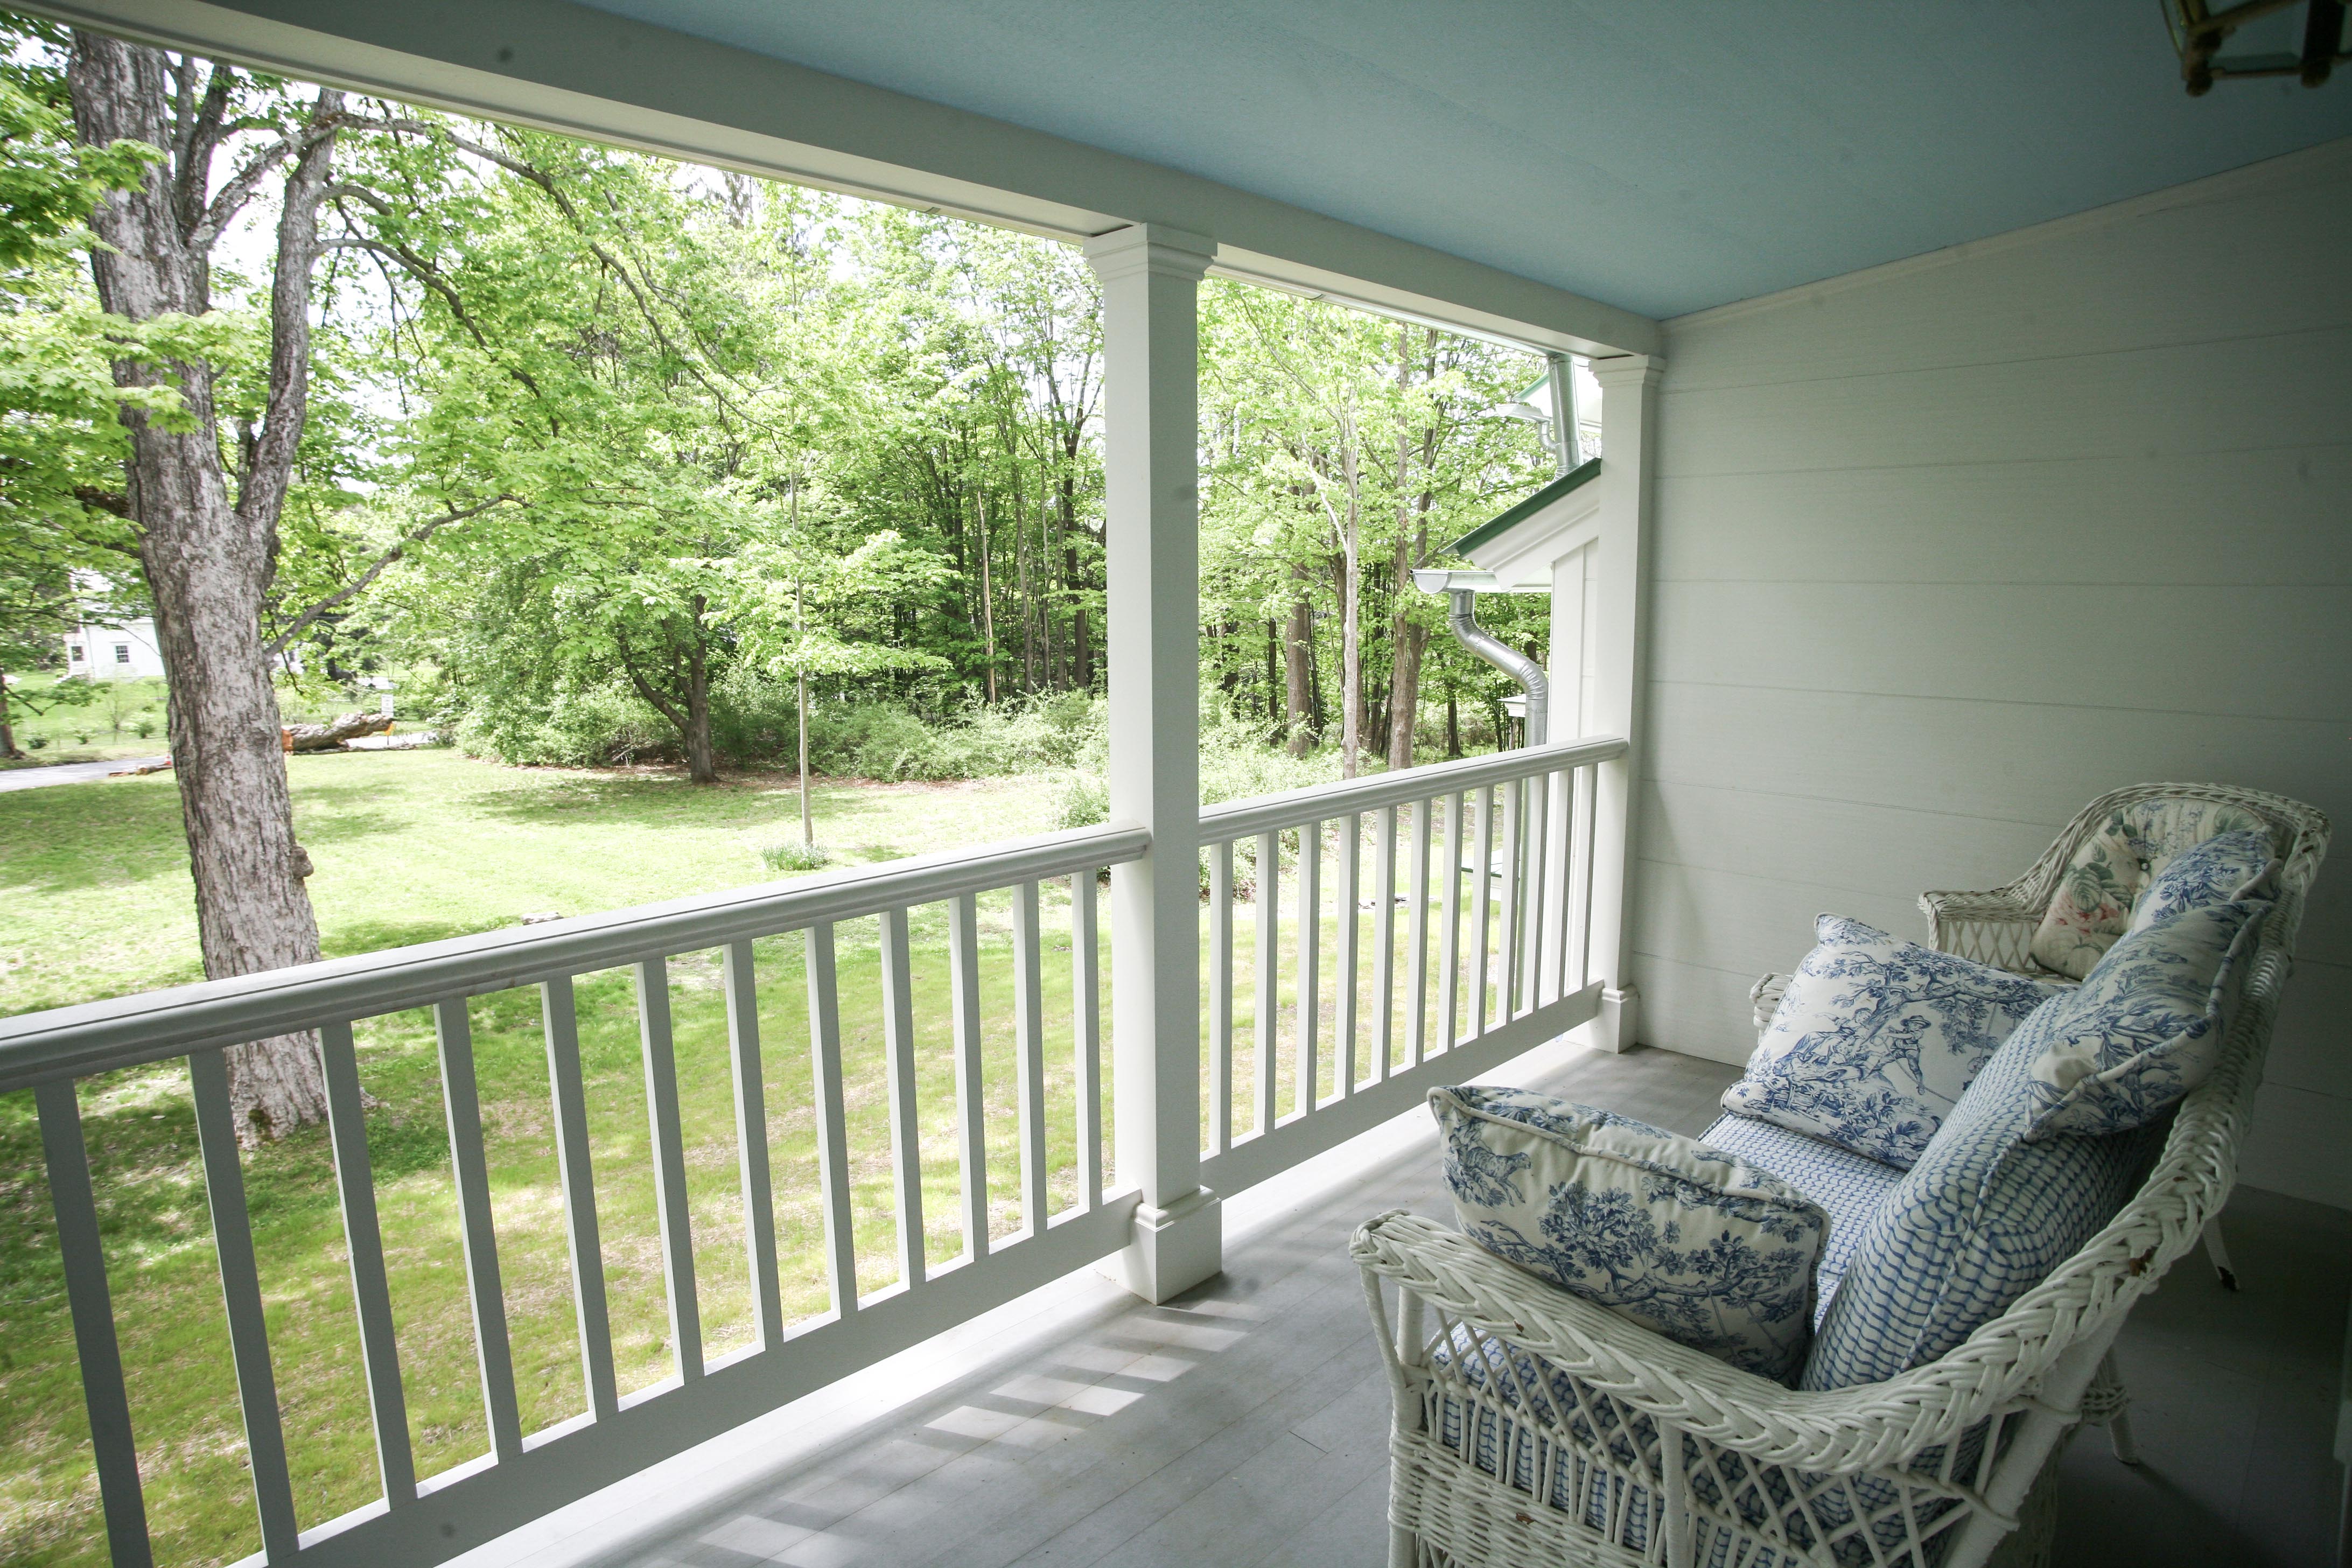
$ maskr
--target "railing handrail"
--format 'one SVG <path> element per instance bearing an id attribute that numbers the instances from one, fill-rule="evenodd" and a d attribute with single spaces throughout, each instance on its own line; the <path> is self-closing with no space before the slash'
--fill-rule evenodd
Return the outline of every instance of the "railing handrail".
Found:
<path id="1" fill-rule="evenodd" d="M 1591 736 L 1538 747 L 1524 748 L 1381 773 L 1342 783 L 1319 784 L 1221 804 L 1202 812 L 1200 842 L 1209 846 L 1262 833 L 1615 759 L 1627 752 L 1627 742 L 1619 736 Z"/>
<path id="2" fill-rule="evenodd" d="M 1132 861 L 1148 852 L 1150 833 L 1139 824 L 1116 821 L 987 846 L 951 849 L 772 884 L 674 900 L 0 1018 L 0 1093 L 223 1047 L 601 969 L 648 957 L 685 952 Z"/>
<path id="3" fill-rule="evenodd" d="M 1137 823 L 1115 822 L 974 847 L 951 849 L 774 884 L 700 895 L 0 1018 L 0 1092 L 157 1061 L 173 1057 L 602 969 L 652 955 L 689 952 L 1138 859 L 1149 850 L 1150 834 Z M 1220 804 L 1201 813 L 1203 846 L 1610 760 L 1627 750 L 1622 737 L 1600 736 L 1474 757 Z"/>

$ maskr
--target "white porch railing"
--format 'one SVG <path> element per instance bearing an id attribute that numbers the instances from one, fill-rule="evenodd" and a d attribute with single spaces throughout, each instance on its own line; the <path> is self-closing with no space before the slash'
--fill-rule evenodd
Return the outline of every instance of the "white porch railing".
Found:
<path id="1" fill-rule="evenodd" d="M 1459 1081 L 1594 1018 L 1602 980 L 1591 972 L 1597 771 L 1626 752 L 1624 741 L 1602 738 L 1500 753 L 1223 805 L 1202 812 L 1202 838 L 1209 857 L 1207 1121 L 1202 1183 L 1223 1194 L 1236 1193 L 1397 1113 L 1439 1081 Z M 1238 846 L 1253 847 L 1254 1003 L 1249 1104 L 1235 1105 L 1235 879 Z M 1287 847 L 1294 855 L 1291 1008 L 1276 1005 L 1283 955 L 1281 863 Z M 1330 910 L 1332 984 L 1324 988 L 1325 910 Z M 1281 1113 L 1284 1045 L 1289 1051 L 1290 1110 Z"/>
<path id="2" fill-rule="evenodd" d="M 1136 1192 L 1104 1190 L 1097 904 L 1097 876 L 1150 850 L 1144 828 L 1117 824 L 845 871 L 782 887 L 703 897 L 0 1020 L 0 1091 L 35 1091 L 109 1542 L 117 1568 L 152 1562 L 137 1450 L 75 1080 L 99 1072 L 186 1058 L 265 1563 L 321 1568 L 434 1564 L 1128 1245 Z M 1203 1182 L 1229 1194 L 1286 1169 L 1406 1106 L 1433 1081 L 1467 1077 L 1594 1016 L 1601 981 L 1590 971 L 1597 770 L 1626 750 L 1607 738 L 1501 754 L 1220 806 L 1202 816 L 1211 879 Z M 228 1046 L 309 1030 L 318 1037 L 382 1497 L 308 1530 L 299 1523 L 222 1053 Z M 362 1110 L 353 1024 L 415 1007 L 433 1016 L 488 1453 L 419 1480 Z M 521 985 L 538 986 L 586 1411 L 534 1433 L 522 1431 L 467 999 Z M 632 1394 L 618 1392 L 572 990 L 575 976 L 633 965 L 674 1373 Z M 666 970 L 674 955 L 719 949 L 754 1341 L 731 1355 L 705 1357 Z M 781 1297 L 753 941 L 803 931 L 827 1312 L 788 1326 Z M 861 1297 L 852 1215 L 835 928 L 877 917 L 898 1281 Z M 926 1267 L 908 910 L 946 905 L 963 1256 Z M 990 1240 L 977 899 L 1010 890 L 1022 1230 Z M 1077 1195 L 1066 1213 L 1049 1212 L 1039 884 L 1066 878 L 1069 887 Z M 1256 997 L 1250 1113 L 1234 1126 L 1234 847 L 1255 846 Z M 1290 1113 L 1278 1116 L 1284 837 L 1294 842 Z M 1325 857 L 1334 875 L 1332 1011 L 1325 1022 Z M 1119 1100 L 1154 1092 L 1149 1074 L 1115 1084 Z M 1371 910 L 1361 909 L 1370 823 Z M 1372 927 L 1369 997 L 1361 938 Z"/>

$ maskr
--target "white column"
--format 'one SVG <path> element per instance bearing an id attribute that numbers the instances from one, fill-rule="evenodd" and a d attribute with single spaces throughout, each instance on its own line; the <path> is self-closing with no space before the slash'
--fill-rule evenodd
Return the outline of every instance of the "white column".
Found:
<path id="1" fill-rule="evenodd" d="M 1648 536 L 1654 489 L 1653 434 L 1662 360 L 1638 355 L 1593 360 L 1592 369 L 1601 389 L 1603 456 L 1599 485 L 1597 678 L 1591 727 L 1597 733 L 1622 733 L 1631 744 L 1626 758 L 1600 766 L 1597 797 L 1591 957 L 1604 985 L 1601 1016 L 1588 1027 L 1587 1041 L 1607 1050 L 1622 1051 L 1638 1041 L 1640 996 L 1631 974 L 1631 952 L 1646 673 L 1646 602 L 1649 590 Z"/>
<path id="2" fill-rule="evenodd" d="M 1110 815 L 1148 826 L 1153 846 L 1146 859 L 1111 871 L 1116 1166 L 1118 1182 L 1143 1194 L 1130 1246 L 1108 1263 L 1115 1276 L 1147 1300 L 1163 1301 L 1221 1270 L 1221 1218 L 1215 1196 L 1199 1185 L 1201 1035 L 1199 974 L 1197 289 L 1215 248 L 1208 239 L 1139 225 L 1092 238 L 1084 248 L 1103 286 Z"/>
<path id="3" fill-rule="evenodd" d="M 1593 732 L 1584 708 L 1586 571 L 1592 553 L 1588 544 L 1555 561 L 1551 569 L 1548 675 L 1550 684 L 1549 738 L 1557 743 Z M 1575 823 L 1570 773 L 1553 774 L 1548 783 L 1544 887 L 1548 891 L 1540 905 L 1539 1001 L 1557 1000 L 1566 990 L 1567 931 L 1573 914 L 1570 892 L 1573 866 L 1571 837 Z"/>

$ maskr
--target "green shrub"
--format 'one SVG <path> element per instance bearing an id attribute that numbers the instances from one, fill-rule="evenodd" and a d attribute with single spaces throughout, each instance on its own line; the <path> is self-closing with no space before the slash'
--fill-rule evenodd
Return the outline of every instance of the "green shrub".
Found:
<path id="1" fill-rule="evenodd" d="M 141 715 L 132 725 L 133 733 L 139 738 L 144 740 L 152 736 L 156 729 L 156 722 L 152 715 Z"/>
<path id="2" fill-rule="evenodd" d="M 631 692 L 614 684 L 592 689 L 559 688 L 543 707 L 478 700 L 468 706 L 454 728 L 457 742 L 468 754 L 490 756 L 511 765 L 591 766 L 670 760 L 679 754 L 675 730 Z"/>
<path id="3" fill-rule="evenodd" d="M 803 873 L 819 869 L 834 861 L 834 853 L 822 845 L 809 844 L 798 839 L 787 839 L 765 843 L 757 847 L 758 856 L 772 872 Z"/>
<path id="4" fill-rule="evenodd" d="M 951 717 L 929 721 L 902 705 L 877 702 L 827 702 L 813 705 L 810 726 L 812 768 L 825 774 L 895 781 L 958 779 L 1017 774 L 1100 765 L 1107 710 L 1100 699 L 1077 693 L 1039 697 L 994 708 L 975 706 Z"/>
<path id="5" fill-rule="evenodd" d="M 1057 795 L 1052 826 L 1056 829 L 1070 829 L 1097 825 L 1107 820 L 1108 814 L 1108 784 L 1099 774 L 1073 771 L 1063 782 Z"/>

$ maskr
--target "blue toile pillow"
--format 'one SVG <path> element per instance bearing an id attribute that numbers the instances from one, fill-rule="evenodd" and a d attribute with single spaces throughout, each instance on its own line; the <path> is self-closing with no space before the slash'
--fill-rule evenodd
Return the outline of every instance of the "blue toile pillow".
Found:
<path id="1" fill-rule="evenodd" d="M 2274 897 L 2275 880 L 2282 868 L 2267 832 L 2247 829 L 2214 836 L 2179 852 L 2160 866 L 2132 908 L 2126 932 L 2138 932 L 2191 909 L 2243 899 Z"/>
<path id="2" fill-rule="evenodd" d="M 2252 958 L 2262 921 L 2273 905 L 2267 900 L 2242 899 L 2192 908 L 2120 939 L 2096 964 L 2080 987 L 2053 1005 L 2045 1044 L 2027 1068 L 2032 1115 L 2024 1137 L 2036 1141 L 2063 1133 L 2108 1134 L 2146 1125 L 2206 1079 L 2219 1059 L 2239 983 Z"/>
<path id="3" fill-rule="evenodd" d="M 1733 1156 L 1611 1112 L 1519 1089 L 1466 1086 L 1432 1090 L 1429 1102 L 1442 1130 L 1445 1174 L 1463 1230 L 1487 1250 L 1550 1283 L 1738 1368 L 1786 1383 L 1804 1365 L 1813 1317 L 1815 1269 L 1830 1226 L 1826 1213 L 1791 1186 Z"/>
<path id="4" fill-rule="evenodd" d="M 2058 989 L 1953 954 L 1935 952 L 1843 917 L 1825 914 L 1816 920 L 1817 944 L 1793 976 L 1742 1078 L 1721 1097 L 1723 1109 L 1825 1140 L 1899 1169 L 1914 1164 L 1986 1060 L 2020 1024 Z"/>

